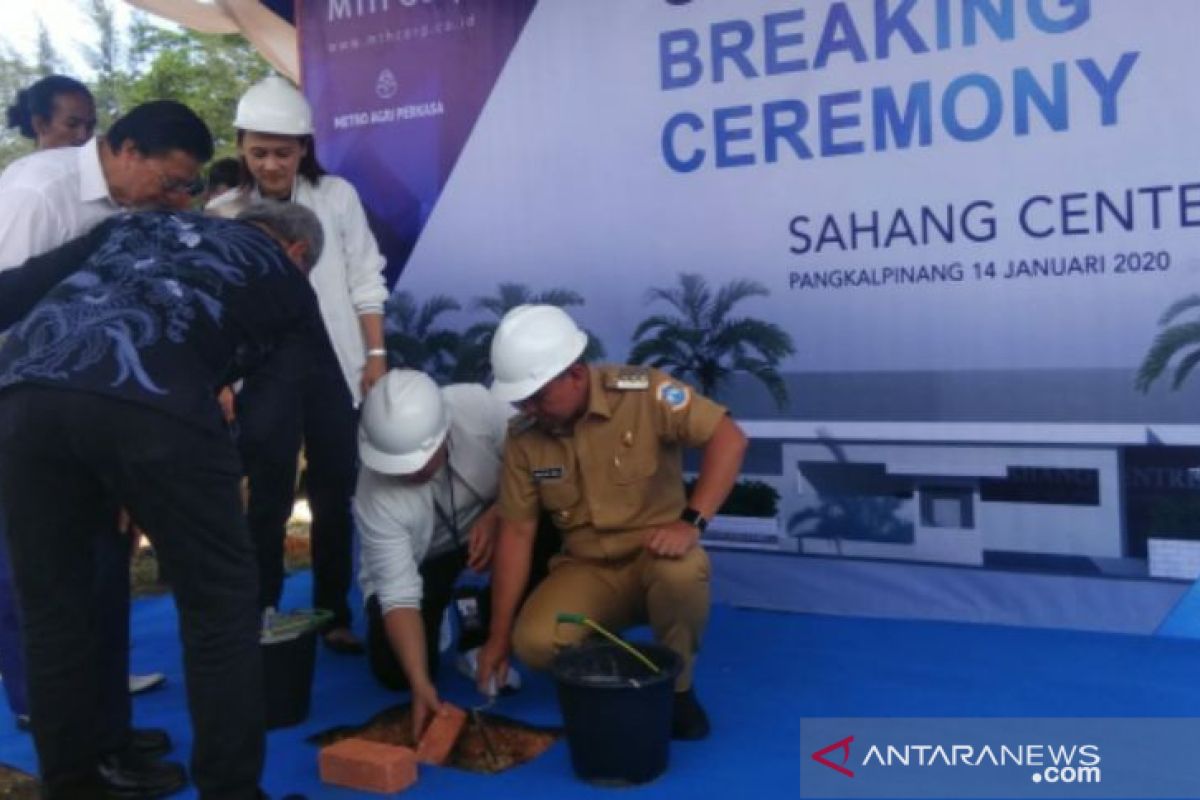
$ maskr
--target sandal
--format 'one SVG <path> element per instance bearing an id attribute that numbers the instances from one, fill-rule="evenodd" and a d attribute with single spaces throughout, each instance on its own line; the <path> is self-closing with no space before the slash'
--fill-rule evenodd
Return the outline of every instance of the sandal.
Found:
<path id="1" fill-rule="evenodd" d="M 348 627 L 337 627 L 329 630 L 322 637 L 326 647 L 336 653 L 350 655 L 363 654 L 366 648 Z"/>

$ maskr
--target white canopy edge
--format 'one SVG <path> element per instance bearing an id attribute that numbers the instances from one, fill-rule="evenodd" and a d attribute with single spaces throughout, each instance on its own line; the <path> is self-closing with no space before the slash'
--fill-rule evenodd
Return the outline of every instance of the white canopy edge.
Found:
<path id="1" fill-rule="evenodd" d="M 209 3 L 202 0 L 124 0 L 128 4 L 201 33 L 224 34 L 241 33 L 275 69 L 298 84 L 300 77 L 298 43 L 295 27 L 256 0 L 215 0 Z"/>

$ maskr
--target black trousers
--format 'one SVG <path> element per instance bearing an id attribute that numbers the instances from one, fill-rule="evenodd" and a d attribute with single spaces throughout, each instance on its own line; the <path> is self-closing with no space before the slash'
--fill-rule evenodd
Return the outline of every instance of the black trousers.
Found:
<path id="1" fill-rule="evenodd" d="M 73 797 L 94 775 L 97 754 L 98 694 L 102 670 L 91 654 L 113 644 L 104 640 L 93 592 L 100 537 L 110 536 L 113 508 L 123 505 L 149 537 L 170 573 L 180 624 L 187 691 L 194 738 L 191 772 L 203 798 L 255 798 L 265 750 L 261 654 L 258 642 L 257 574 L 238 489 L 241 471 L 235 447 L 223 433 L 192 426 L 153 409 L 93 394 L 23 385 L 0 392 L 0 498 L 8 515 L 8 540 L 23 613 L 34 739 L 47 797 Z"/>
<path id="2" fill-rule="evenodd" d="M 423 584 L 421 615 L 424 628 L 428 671 L 431 681 L 436 679 L 440 660 L 438 647 L 441 622 L 445 611 L 452 599 L 456 580 L 466 566 L 467 554 L 465 547 L 457 549 L 422 562 L 419 568 Z M 410 688 L 409 682 L 387 637 L 381 607 L 377 597 L 373 595 L 366 602 L 368 660 L 373 676 L 384 686 L 393 690 L 406 690 Z"/>
<path id="3" fill-rule="evenodd" d="M 436 678 L 439 664 L 438 646 L 441 622 L 446 608 L 455 598 L 455 583 L 466 566 L 467 550 L 463 547 L 422 562 L 418 568 L 423 582 L 421 613 L 425 636 L 428 673 L 432 681 Z M 373 594 L 366 601 L 368 659 L 373 675 L 385 687 L 398 691 L 410 689 L 408 680 L 387 637 L 380 602 Z M 561 536 L 546 514 L 539 521 L 531 559 L 530 579 L 525 592 L 526 596 L 548 573 L 548 562 L 561 548 Z M 485 643 L 490 621 L 490 585 L 478 593 L 479 629 L 468 636 L 460 636 L 457 649 L 462 652 Z"/>
<path id="4" fill-rule="evenodd" d="M 98 667 L 97 712 L 97 748 L 102 752 L 117 752 L 128 745 L 131 728 L 132 705 L 129 687 L 130 538 L 112 529 L 107 533 L 99 531 L 96 540 L 96 569 L 93 600 L 104 644 L 92 655 Z M 6 535 L 0 545 L 0 672 L 11 709 L 15 715 L 29 715 L 27 675 L 16 588 L 11 575 Z M 109 522 L 115 522 L 116 510 Z"/>
<path id="5" fill-rule="evenodd" d="M 287 367 L 273 368 L 270 364 L 247 379 L 237 399 L 238 442 L 249 485 L 247 520 L 257 553 L 260 589 L 259 607 L 278 606 L 284 579 L 283 550 L 287 523 L 295 498 L 297 459 L 303 442 L 307 460 L 306 487 L 313 518 L 311 533 L 314 607 L 334 612 L 333 626 L 348 626 L 352 617 L 347 598 L 352 578 L 353 529 L 351 507 L 357 468 L 357 411 L 329 341 L 323 337 L 309 352 L 311 360 L 298 380 Z"/>

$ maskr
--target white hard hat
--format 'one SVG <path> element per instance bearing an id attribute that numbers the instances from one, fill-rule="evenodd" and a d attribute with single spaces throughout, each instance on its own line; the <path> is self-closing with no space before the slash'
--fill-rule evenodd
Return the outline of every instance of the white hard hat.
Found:
<path id="1" fill-rule="evenodd" d="M 417 472 L 428 462 L 445 440 L 449 425 L 448 415 L 438 385 L 424 373 L 405 369 L 395 369 L 390 371 L 373 386 L 363 402 L 359 432 L 359 456 L 364 465 L 379 473 L 397 475 Z"/>
<path id="2" fill-rule="evenodd" d="M 529 397 L 575 362 L 586 349 L 588 337 L 562 309 L 549 305 L 521 305 L 510 310 L 499 323 L 491 344 L 491 365 L 495 380 L 491 387 L 493 394 L 503 401 L 515 402 Z"/>
<path id="3" fill-rule="evenodd" d="M 312 110 L 304 95 L 286 79 L 277 75 L 270 75 L 248 89 L 238 103 L 234 123 L 235 128 L 255 132 L 299 136 L 313 134 Z"/>

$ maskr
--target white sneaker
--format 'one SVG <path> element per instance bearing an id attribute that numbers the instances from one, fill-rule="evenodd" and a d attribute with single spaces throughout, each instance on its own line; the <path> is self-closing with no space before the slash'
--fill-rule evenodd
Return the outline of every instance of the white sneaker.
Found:
<path id="1" fill-rule="evenodd" d="M 159 687 L 165 684 L 166 678 L 164 674 L 158 672 L 140 675 L 130 674 L 128 678 L 129 692 L 134 695 L 146 692 Z"/>
<path id="2" fill-rule="evenodd" d="M 458 654 L 456 661 L 456 667 L 460 673 L 472 681 L 477 678 L 479 649 L 478 647 Z M 510 665 L 505 684 L 499 691 L 506 693 L 517 692 L 521 688 L 522 682 L 519 672 Z"/>

